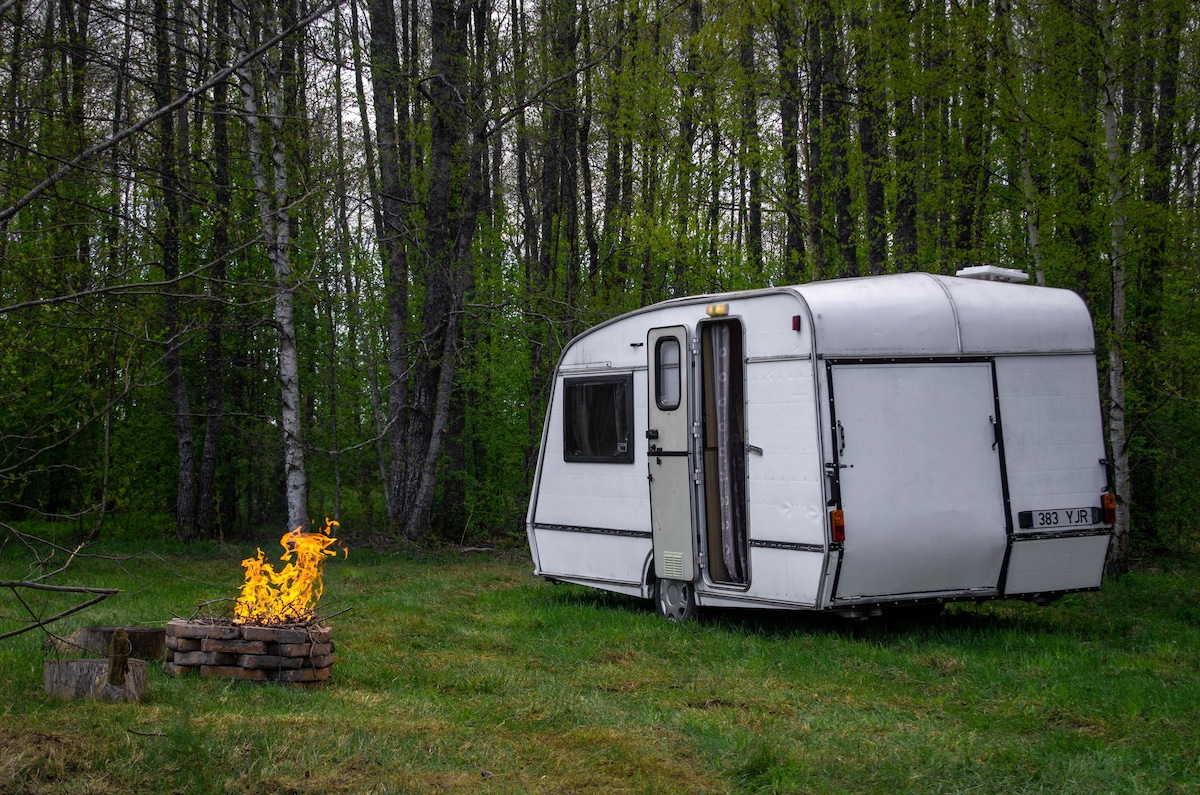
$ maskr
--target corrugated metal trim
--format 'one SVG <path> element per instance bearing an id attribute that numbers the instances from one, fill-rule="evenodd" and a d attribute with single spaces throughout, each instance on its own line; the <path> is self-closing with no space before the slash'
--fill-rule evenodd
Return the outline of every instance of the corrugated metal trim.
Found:
<path id="1" fill-rule="evenodd" d="M 815 553 L 825 553 L 825 547 L 819 544 L 788 542 L 752 539 L 749 541 L 751 548 L 757 548 L 781 550 Z"/>
<path id="2" fill-rule="evenodd" d="M 1054 532 L 1026 532 L 1016 531 L 1011 538 L 1013 543 L 1028 541 L 1035 541 L 1111 535 L 1111 527 L 1100 527 L 1082 528 L 1073 530 Z"/>
<path id="3" fill-rule="evenodd" d="M 781 354 L 773 356 L 750 356 L 746 357 L 745 362 L 749 364 L 758 363 L 764 363 L 784 361 L 803 361 L 812 359 L 811 354 Z"/>
<path id="4" fill-rule="evenodd" d="M 651 537 L 650 531 L 595 527 L 538 523 L 533 523 L 533 530 L 547 530 L 556 531 L 631 537 Z"/>

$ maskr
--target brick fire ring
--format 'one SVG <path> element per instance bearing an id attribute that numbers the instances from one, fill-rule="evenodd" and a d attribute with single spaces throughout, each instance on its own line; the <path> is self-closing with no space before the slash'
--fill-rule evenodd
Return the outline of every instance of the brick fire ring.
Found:
<path id="1" fill-rule="evenodd" d="M 203 677 L 219 677 L 263 682 L 270 681 L 305 687 L 324 687 L 330 679 L 335 656 L 330 627 L 318 624 L 270 625 L 238 624 L 230 622 L 174 619 L 167 623 L 165 634 L 166 655 L 163 669 L 167 674 L 176 676 L 197 672 Z"/>

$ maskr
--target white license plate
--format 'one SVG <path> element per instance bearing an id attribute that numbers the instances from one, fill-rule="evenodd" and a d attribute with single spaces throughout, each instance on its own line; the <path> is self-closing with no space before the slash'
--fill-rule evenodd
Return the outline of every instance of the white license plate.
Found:
<path id="1" fill-rule="evenodd" d="M 1099 513 L 1101 509 L 1093 507 L 1080 507 L 1025 511 L 1018 513 L 1020 529 L 1050 530 L 1093 525 L 1100 522 Z"/>

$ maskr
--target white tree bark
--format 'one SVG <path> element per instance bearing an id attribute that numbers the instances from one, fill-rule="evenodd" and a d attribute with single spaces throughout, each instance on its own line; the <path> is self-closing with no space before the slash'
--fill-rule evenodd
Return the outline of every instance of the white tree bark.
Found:
<path id="1" fill-rule="evenodd" d="M 1109 573 L 1119 574 L 1126 568 L 1130 522 L 1131 484 L 1125 411 L 1126 396 L 1124 366 L 1125 312 L 1126 308 L 1125 239 L 1125 190 L 1123 157 L 1119 139 L 1117 104 L 1118 85 L 1114 66 L 1113 13 L 1108 0 L 1100 0 L 1098 9 L 1103 39 L 1103 119 L 1108 170 L 1109 202 L 1112 215 L 1110 223 L 1110 254 L 1112 297 L 1108 349 L 1109 371 L 1109 436 L 1116 503 L 1116 518 L 1107 566 Z"/>
<path id="2" fill-rule="evenodd" d="M 284 434 L 284 456 L 288 529 L 307 526 L 307 484 L 301 428 L 299 372 L 294 317 L 294 298 L 295 281 L 289 254 L 290 223 L 287 208 L 288 181 L 283 138 L 278 66 L 273 52 L 262 60 L 266 74 L 263 86 L 267 107 L 266 112 L 271 128 L 271 184 L 264 161 L 261 109 L 255 77 L 249 66 L 239 69 L 251 167 L 267 252 L 275 277 L 275 297 L 274 316 L 279 335 L 278 357 L 281 386 L 281 423 Z"/>

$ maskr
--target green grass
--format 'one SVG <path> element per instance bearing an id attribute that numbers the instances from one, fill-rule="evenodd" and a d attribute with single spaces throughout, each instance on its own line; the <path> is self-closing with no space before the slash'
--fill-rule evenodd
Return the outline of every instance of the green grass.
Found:
<path id="1" fill-rule="evenodd" d="M 813 792 L 1151 793 L 1200 791 L 1200 569 L 1196 562 L 1144 570 L 1046 608 L 1007 602 L 952 607 L 938 620 L 853 623 L 825 617 L 761 612 L 707 612 L 689 625 L 669 625 L 638 600 L 534 580 L 529 559 L 517 553 L 422 558 L 353 551 L 327 565 L 323 612 L 347 611 L 333 618 L 338 654 L 332 685 L 321 692 L 167 675 L 152 667 L 144 704 L 61 702 L 43 694 L 41 633 L 0 641 L 0 792 L 61 793 L 190 792 L 772 793 Z M 121 588 L 123 594 L 54 627 L 60 633 L 82 624 L 163 624 L 173 615 L 190 616 L 199 604 L 234 595 L 250 546 L 208 547 L 188 558 L 164 544 L 165 554 L 124 561 L 81 560 L 56 581 Z M 11 543 L 0 558 L 0 579 L 22 577 L 29 563 Z M 25 593 L 35 610 L 52 613 L 62 597 Z M 24 609 L 7 593 L 0 595 L 0 612 L 11 617 Z"/>

